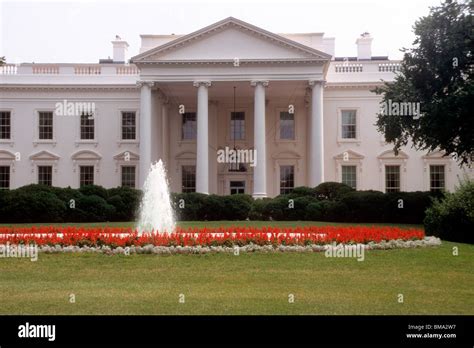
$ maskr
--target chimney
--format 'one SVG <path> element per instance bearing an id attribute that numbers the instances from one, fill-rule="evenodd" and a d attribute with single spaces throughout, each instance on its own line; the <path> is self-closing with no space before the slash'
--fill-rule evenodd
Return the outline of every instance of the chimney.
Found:
<path id="1" fill-rule="evenodd" d="M 113 62 L 116 63 L 125 63 L 126 59 L 126 55 L 127 49 L 129 46 L 127 42 L 123 40 L 122 40 L 120 36 L 116 35 L 116 37 L 114 41 L 112 41 L 113 47 Z"/>
<path id="2" fill-rule="evenodd" d="M 364 32 L 356 41 L 357 47 L 357 59 L 360 60 L 370 60 L 372 57 L 371 45 L 373 40 L 369 33 L 368 32 Z"/>

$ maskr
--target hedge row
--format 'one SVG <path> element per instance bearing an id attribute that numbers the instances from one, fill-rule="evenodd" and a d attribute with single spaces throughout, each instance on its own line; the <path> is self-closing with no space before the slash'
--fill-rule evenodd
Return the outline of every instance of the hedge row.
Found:
<path id="1" fill-rule="evenodd" d="M 351 222 L 422 223 L 425 210 L 430 206 L 432 198 L 440 195 L 429 192 L 416 192 L 384 193 L 376 191 L 355 191 L 346 185 L 327 182 L 315 188 L 301 187 L 295 188 L 291 194 L 283 195 L 270 199 L 253 200 L 249 195 L 218 196 L 214 195 L 205 195 L 196 193 L 174 194 L 172 198 L 178 220 L 246 220 L 304 220 L 342 222 Z"/>
<path id="2" fill-rule="evenodd" d="M 423 223 L 425 209 L 430 206 L 432 194 L 428 192 L 383 193 L 376 191 L 355 191 L 344 184 L 327 182 L 315 188 L 299 187 L 289 194 L 270 199 L 253 200 L 250 195 L 240 195 L 222 196 L 193 193 L 172 194 L 177 220 L 313 220 L 341 222 Z M 33 223 L 38 222 L 88 222 L 111 221 L 135 221 L 141 195 L 140 191 L 124 187 L 108 189 L 93 185 L 77 189 L 50 187 L 39 185 L 29 185 L 10 191 L 0 191 L 0 221 Z"/>
<path id="3" fill-rule="evenodd" d="M 140 201 L 141 195 L 140 191 L 124 187 L 108 189 L 93 185 L 77 189 L 53 187 L 33 184 L 12 190 L 0 190 L 0 223 L 40 223 L 63 222 L 91 222 L 114 221 L 133 221 L 136 217 L 136 211 Z"/>

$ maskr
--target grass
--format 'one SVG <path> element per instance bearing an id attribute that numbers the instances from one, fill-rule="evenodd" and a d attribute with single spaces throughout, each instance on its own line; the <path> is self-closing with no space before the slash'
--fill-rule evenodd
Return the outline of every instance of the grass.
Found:
<path id="1" fill-rule="evenodd" d="M 185 228 L 190 227 L 209 227 L 232 226 L 241 225 L 257 227 L 270 226 L 290 227 L 293 226 L 325 226 L 329 225 L 340 226 L 354 226 L 358 225 L 367 226 L 393 226 L 411 228 L 418 228 L 423 229 L 423 225 L 411 224 L 372 223 L 340 223 L 332 222 L 310 221 L 182 221 L 177 223 L 180 226 Z M 24 227 L 44 225 L 51 226 L 67 226 L 90 227 L 103 227 L 107 226 L 112 227 L 133 227 L 137 224 L 134 222 L 100 222 L 96 223 L 63 223 L 19 224 L 0 224 L 0 227 Z"/>
<path id="2" fill-rule="evenodd" d="M 36 263 L 25 259 L 0 259 L 0 314 L 474 314 L 474 245 L 444 242 L 441 247 L 431 248 L 368 251 L 363 262 L 341 258 L 326 258 L 323 253 L 285 254 L 242 254 L 238 256 L 221 254 L 205 255 L 182 255 L 164 256 L 150 255 L 112 256 L 88 254 L 41 254 Z M 459 247 L 459 256 L 453 256 L 453 246 Z M 404 294 L 404 303 L 398 303 L 398 294 Z M 185 303 L 179 303 L 180 293 L 185 295 Z M 294 303 L 288 302 L 289 294 L 294 294 Z M 71 293 L 75 295 L 75 303 L 69 303 Z M 201 223 L 189 223 L 189 226 L 201 226 Z M 288 222 L 292 226 L 304 223 Z"/>

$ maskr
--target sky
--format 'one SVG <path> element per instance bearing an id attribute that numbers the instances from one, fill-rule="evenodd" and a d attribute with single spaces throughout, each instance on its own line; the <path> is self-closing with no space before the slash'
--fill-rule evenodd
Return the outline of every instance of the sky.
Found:
<path id="1" fill-rule="evenodd" d="M 414 39 L 412 27 L 417 19 L 429 13 L 429 7 L 440 5 L 440 0 L 294 0 L 155 0 L 119 1 L 110 0 L 94 1 L 88 0 L 64 1 L 24 1 L 0 0 L 0 56 L 5 56 L 8 63 L 34 62 L 39 63 L 97 63 L 99 59 L 112 56 L 112 41 L 117 34 L 129 43 L 128 58 L 138 54 L 140 45 L 140 34 L 186 34 L 228 17 L 232 16 L 275 33 L 324 32 L 326 37 L 336 37 L 336 56 L 356 56 L 355 40 L 366 30 L 373 38 L 372 55 L 387 55 L 392 59 L 399 59 L 403 56 L 399 50 L 403 47 L 410 47 Z"/>

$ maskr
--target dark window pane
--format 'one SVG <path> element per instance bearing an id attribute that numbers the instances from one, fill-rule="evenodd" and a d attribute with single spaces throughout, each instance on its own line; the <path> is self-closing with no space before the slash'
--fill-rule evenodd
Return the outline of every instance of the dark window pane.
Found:
<path id="1" fill-rule="evenodd" d="M 245 138 L 245 112 L 231 112 L 231 139 L 234 140 L 244 140 Z"/>
<path id="2" fill-rule="evenodd" d="M 280 139 L 290 140 L 294 140 L 295 138 L 295 129 L 294 114 L 290 114 L 289 112 L 281 112 L 280 115 Z"/>
<path id="3" fill-rule="evenodd" d="M 11 113 L 8 111 L 1 111 L 0 114 L 0 139 L 11 139 Z"/>
<path id="4" fill-rule="evenodd" d="M 122 166 L 121 179 L 121 186 L 133 188 L 135 188 L 136 168 L 135 166 Z"/>
<path id="5" fill-rule="evenodd" d="M 39 139 L 53 139 L 53 112 L 39 112 Z"/>
<path id="6" fill-rule="evenodd" d="M 182 116 L 182 139 L 185 140 L 192 140 L 196 139 L 197 129 L 197 119 L 196 114 L 195 112 L 191 112 L 189 113 L 184 113 Z"/>
<path id="7" fill-rule="evenodd" d="M 10 187 L 10 166 L 0 166 L 0 189 L 9 189 Z"/>
<path id="8" fill-rule="evenodd" d="M 400 190 L 400 166 L 394 165 L 387 165 L 386 167 L 385 165 L 386 186 L 386 192 L 399 192 Z"/>
<path id="9" fill-rule="evenodd" d="M 196 168 L 197 167 L 188 165 L 186 166 L 182 166 L 182 192 L 184 193 L 191 192 L 195 192 L 196 190 Z"/>
<path id="10" fill-rule="evenodd" d="M 81 115 L 80 134 L 80 139 L 85 140 L 93 140 L 94 138 L 94 130 L 95 122 L 94 115 L 92 114 L 83 114 Z"/>
<path id="11" fill-rule="evenodd" d="M 294 187 L 294 166 L 280 166 L 280 194 L 287 194 L 292 192 Z"/>
<path id="12" fill-rule="evenodd" d="M 356 166 L 342 166 L 342 183 L 343 183 L 355 189 L 356 189 L 357 181 L 357 173 Z"/>
<path id="13" fill-rule="evenodd" d="M 136 138 L 136 116 L 135 112 L 122 112 L 122 140 L 135 140 Z"/>
<path id="14" fill-rule="evenodd" d="M 80 187 L 81 187 L 94 184 L 94 166 L 80 166 Z"/>
<path id="15" fill-rule="evenodd" d="M 441 191 L 445 189 L 445 166 L 443 165 L 430 165 L 430 190 L 433 191 Z"/>
<path id="16" fill-rule="evenodd" d="M 52 166 L 38 166 L 38 184 L 50 186 L 52 186 Z"/>

